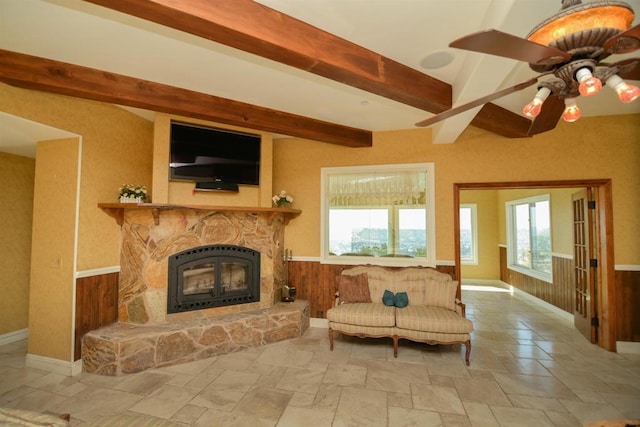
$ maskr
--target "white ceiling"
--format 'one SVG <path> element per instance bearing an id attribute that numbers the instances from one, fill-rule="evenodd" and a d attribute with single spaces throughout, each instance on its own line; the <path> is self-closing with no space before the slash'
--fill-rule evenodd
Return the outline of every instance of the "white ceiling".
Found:
<path id="1" fill-rule="evenodd" d="M 415 123 L 430 116 L 427 112 L 312 74 L 168 28 L 79 0 L 0 0 L 0 48 L 123 74 L 313 118 L 374 131 L 414 128 Z M 475 31 L 492 28 L 523 37 L 536 25 L 560 10 L 561 0 L 256 0 L 263 4 L 304 21 L 451 84 L 456 105 L 528 79 L 536 75 L 526 64 L 513 60 L 448 48 L 448 42 Z M 611 89 L 606 89 L 594 97 L 578 99 L 584 116 L 640 113 L 640 102 L 621 104 Z M 477 109 L 434 125 L 434 142 L 453 143 L 473 117 Z M 534 87 L 500 98 L 493 102 L 517 113 L 534 96 Z M 434 54 L 451 54 L 453 61 L 449 65 L 436 69 L 425 69 L 421 64 L 425 57 Z M 640 14 L 640 0 L 627 0 L 635 11 Z M 2 121 L 0 140 L 7 131 Z M 151 119 L 153 113 L 136 111 Z M 640 23 L 638 14 L 633 25 Z M 625 57 L 612 57 L 611 62 Z"/>

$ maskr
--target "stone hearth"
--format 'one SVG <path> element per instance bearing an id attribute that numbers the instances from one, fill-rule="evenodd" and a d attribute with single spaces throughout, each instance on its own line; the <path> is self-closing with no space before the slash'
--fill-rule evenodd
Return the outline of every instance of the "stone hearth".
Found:
<path id="1" fill-rule="evenodd" d="M 138 372 L 150 368 L 188 362 L 300 336 L 309 327 L 309 308 L 307 302 L 280 303 L 284 272 L 284 227 L 291 218 L 300 214 L 300 210 L 276 208 L 215 207 L 148 204 L 99 204 L 99 206 L 117 220 L 122 232 L 121 266 L 118 292 L 118 323 L 85 334 L 82 343 L 83 371 L 106 375 Z M 179 313 L 167 314 L 168 282 L 168 256 L 192 248 L 217 244 L 229 244 L 250 248 L 260 253 L 260 302 L 255 302 Z"/>
<path id="2" fill-rule="evenodd" d="M 173 322 L 162 325 L 137 325 L 121 322 L 90 332 L 84 336 L 82 344 L 83 371 L 110 376 L 139 372 L 148 369 L 199 360 L 301 336 L 309 326 L 309 307 L 307 301 L 296 301 L 291 303 L 279 303 L 269 308 L 234 314 Z"/>

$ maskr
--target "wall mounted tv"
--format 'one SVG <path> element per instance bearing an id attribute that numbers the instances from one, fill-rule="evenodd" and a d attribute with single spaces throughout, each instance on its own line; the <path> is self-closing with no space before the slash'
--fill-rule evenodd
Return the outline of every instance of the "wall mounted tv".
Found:
<path id="1" fill-rule="evenodd" d="M 177 122 L 172 122 L 170 137 L 170 179 L 197 182 L 196 188 L 216 190 L 237 190 L 237 185 L 259 185 L 259 180 L 261 137 L 257 135 Z"/>

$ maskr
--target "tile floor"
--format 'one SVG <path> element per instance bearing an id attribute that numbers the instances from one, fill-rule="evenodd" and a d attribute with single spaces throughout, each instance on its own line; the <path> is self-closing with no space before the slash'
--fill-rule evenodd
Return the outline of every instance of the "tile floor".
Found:
<path id="1" fill-rule="evenodd" d="M 326 328 L 311 328 L 300 338 L 201 361 L 119 377 L 108 377 L 86 374 L 68 377 L 25 367 L 26 341 L 0 346 L 0 406 L 71 414 L 72 425 L 94 425 L 98 417 L 121 414 L 145 414 L 172 421 L 178 425 L 207 426 L 514 426 L 579 426 L 604 419 L 640 419 L 640 355 L 611 353 L 589 344 L 573 327 L 570 320 L 543 306 L 496 288 L 484 287 L 483 291 L 464 288 L 463 299 L 475 327 L 470 367 L 464 366 L 462 346 L 432 346 L 401 341 L 398 359 L 394 359 L 390 339 L 338 338 L 333 352 L 329 352 Z"/>

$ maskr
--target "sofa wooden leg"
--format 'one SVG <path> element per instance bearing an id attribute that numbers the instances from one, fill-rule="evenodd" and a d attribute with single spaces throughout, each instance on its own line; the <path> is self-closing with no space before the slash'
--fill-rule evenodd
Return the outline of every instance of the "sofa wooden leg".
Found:
<path id="1" fill-rule="evenodd" d="M 466 352 L 465 357 L 466 365 L 469 366 L 470 364 L 471 343 L 471 341 L 470 340 L 466 341 L 465 344 Z"/>
<path id="2" fill-rule="evenodd" d="M 399 339 L 397 335 L 394 335 L 393 338 L 394 356 L 394 358 L 397 358 L 398 354 L 398 343 Z"/>
<path id="3" fill-rule="evenodd" d="M 333 331 L 330 327 L 328 330 L 329 341 L 330 345 L 330 351 L 333 351 L 334 345 L 333 335 Z"/>

